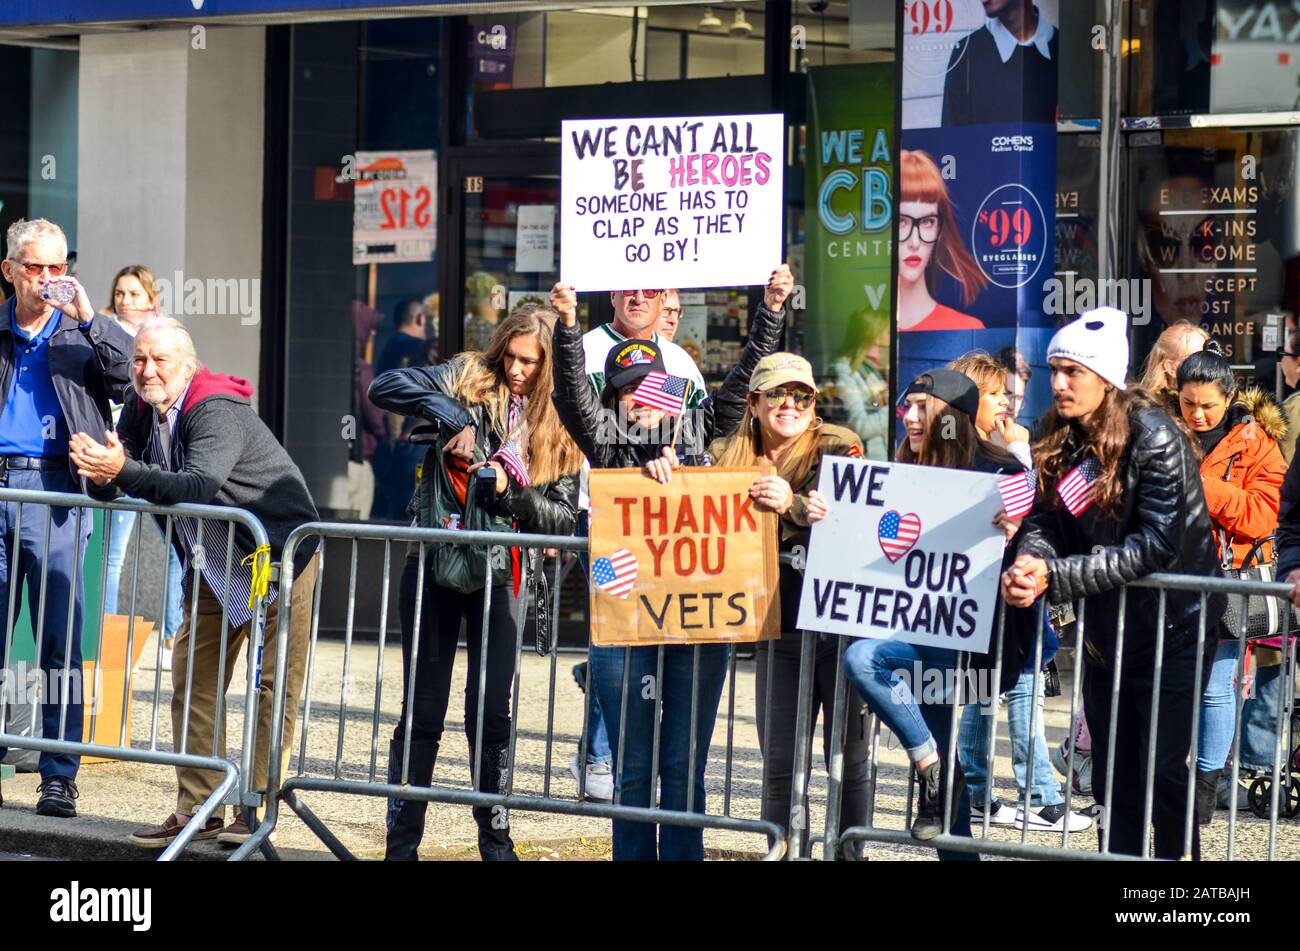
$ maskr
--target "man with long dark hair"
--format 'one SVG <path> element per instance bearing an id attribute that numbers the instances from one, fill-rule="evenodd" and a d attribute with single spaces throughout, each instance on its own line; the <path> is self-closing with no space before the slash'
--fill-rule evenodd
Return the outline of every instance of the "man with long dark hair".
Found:
<path id="1" fill-rule="evenodd" d="M 1142 389 L 1128 389 L 1125 378 L 1128 362 L 1127 315 L 1108 307 L 1086 313 L 1057 332 L 1048 346 L 1053 405 L 1043 420 L 1033 454 L 1038 467 L 1038 497 L 1020 532 L 1017 561 L 1003 574 L 1002 591 L 1009 606 L 1028 607 L 1046 592 L 1053 603 L 1084 601 L 1084 703 L 1094 743 L 1094 793 L 1106 812 L 1098 828 L 1102 851 L 1145 855 L 1144 800 L 1151 730 L 1156 730 L 1152 814 L 1157 858 L 1181 858 L 1189 828 L 1189 754 L 1193 697 L 1204 686 L 1195 682 L 1197 651 L 1205 645 L 1198 629 L 1201 594 L 1187 591 L 1161 592 L 1124 586 L 1157 571 L 1218 577 L 1219 566 L 1195 456 L 1173 420 Z M 1190 824 L 1191 856 L 1199 858 L 1199 830 Z M 1207 604 L 1207 617 L 1217 616 L 1217 596 Z M 1118 664 L 1118 697 L 1111 691 Z M 1164 631 L 1152 630 L 1157 618 L 1163 618 Z"/>

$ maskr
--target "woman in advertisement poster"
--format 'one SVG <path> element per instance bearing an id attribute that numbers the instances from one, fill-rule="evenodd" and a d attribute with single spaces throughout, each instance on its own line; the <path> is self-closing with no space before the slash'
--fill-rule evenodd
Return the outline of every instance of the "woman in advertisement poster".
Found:
<path id="1" fill-rule="evenodd" d="M 915 768 L 919 787 L 917 814 L 911 830 L 914 839 L 930 841 L 947 829 L 948 835 L 970 837 L 971 801 L 959 765 L 948 760 L 953 727 L 960 716 L 957 684 L 966 679 L 949 675 L 962 661 L 963 653 L 945 648 L 914 645 L 894 640 L 857 638 L 845 651 L 844 667 L 850 682 L 882 722 L 898 736 Z M 1013 474 L 1025 472 L 1024 467 L 1008 450 L 980 437 L 976 427 L 981 397 L 975 383 L 963 374 L 943 367 L 919 375 L 905 393 L 905 436 L 895 455 L 900 462 L 979 472 Z M 1001 690 L 1012 685 L 1024 664 L 1025 644 L 1032 640 L 1032 616 L 1027 612 L 1008 612 L 1003 642 Z M 992 522 L 1011 539 L 1019 527 L 1020 519 L 1009 519 L 1001 509 Z M 970 658 L 973 669 L 988 670 L 993 666 L 993 647 L 988 654 Z M 940 860 L 974 860 L 977 854 L 939 849 Z M 943 806 L 949 777 L 952 781 L 951 809 L 945 818 Z M 929 671 L 940 671 L 939 690 L 930 689 Z M 921 683 L 914 682 L 916 672 L 926 671 Z"/>
<path id="2" fill-rule="evenodd" d="M 939 168 L 927 153 L 917 150 L 901 150 L 900 155 L 900 184 L 898 266 L 898 331 L 972 330 L 985 328 L 983 321 L 935 301 L 941 271 L 951 276 L 961 288 L 962 305 L 968 307 L 989 282 L 958 233 L 953 204 Z"/>
<path id="3" fill-rule="evenodd" d="M 863 441 L 849 429 L 825 423 L 817 414 L 818 391 L 809 361 L 792 353 L 776 353 L 760 361 L 749 381 L 749 394 L 740 427 L 733 435 L 714 444 L 710 454 L 719 466 L 741 468 L 774 467 L 777 475 L 758 478 L 750 492 L 761 491 L 764 483 L 776 479 L 784 502 L 780 512 L 780 573 L 781 639 L 760 646 L 757 653 L 755 714 L 764 766 L 761 818 L 788 828 L 790 823 L 797 702 L 803 637 L 816 637 L 811 721 L 815 724 L 819 708 L 824 712 L 823 751 L 828 771 L 832 759 L 830 719 L 836 688 L 839 636 L 804 634 L 797 625 L 803 581 L 801 559 L 807 552 L 811 525 L 827 515 L 827 500 L 816 489 L 824 455 L 862 457 Z M 866 823 L 869 749 L 863 700 L 853 693 L 848 700 L 849 720 L 843 738 L 842 794 L 838 828 L 843 829 Z M 853 860 L 861 857 L 861 844 L 845 847 L 843 858 Z"/>

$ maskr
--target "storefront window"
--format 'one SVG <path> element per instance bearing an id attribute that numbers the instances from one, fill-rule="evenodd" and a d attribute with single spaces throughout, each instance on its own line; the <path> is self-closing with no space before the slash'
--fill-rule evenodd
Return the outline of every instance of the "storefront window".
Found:
<path id="1" fill-rule="evenodd" d="M 293 124 L 290 141 L 292 167 L 289 228 L 289 323 L 286 359 L 285 444 L 302 470 L 322 515 L 337 517 L 404 521 L 421 450 L 408 441 L 412 422 L 380 412 L 364 395 L 371 379 L 390 368 L 437 362 L 441 304 L 437 276 L 438 155 L 441 101 L 437 58 L 442 20 L 434 18 L 294 26 Z"/>
<path id="2" fill-rule="evenodd" d="M 1148 313 L 1135 320 L 1135 364 L 1144 356 L 1160 330 L 1181 319 L 1199 325 L 1218 341 L 1244 381 L 1256 378 L 1271 389 L 1275 382 L 1271 372 L 1284 314 L 1296 314 L 1296 276 L 1300 261 L 1300 232 L 1295 217 L 1296 130 L 1245 131 L 1214 129 L 1182 130 L 1130 144 L 1128 167 L 1134 275 L 1142 279 L 1149 295 Z"/>
<path id="3" fill-rule="evenodd" d="M 1300 11 L 1291 3 L 1268 0 L 1140 0 L 1132 5 L 1131 35 L 1128 42 L 1131 92 L 1128 109 L 1132 115 L 1173 115 L 1294 110 L 1300 102 Z"/>

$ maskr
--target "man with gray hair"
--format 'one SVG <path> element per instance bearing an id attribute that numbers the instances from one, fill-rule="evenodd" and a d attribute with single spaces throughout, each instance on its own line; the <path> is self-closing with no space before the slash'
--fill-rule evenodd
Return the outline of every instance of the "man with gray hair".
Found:
<path id="1" fill-rule="evenodd" d="M 170 317 L 148 321 L 135 337 L 132 370 L 136 397 L 127 398 L 116 432 L 106 432 L 104 445 L 82 431 L 71 436 L 70 451 L 78 473 L 90 480 L 92 496 L 115 498 L 122 493 L 160 505 L 191 503 L 234 507 L 248 511 L 266 528 L 273 561 L 280 560 L 287 537 L 299 525 L 319 518 L 300 471 L 251 407 L 252 385 L 242 378 L 215 373 L 200 364 L 191 337 L 182 324 Z M 186 751 L 199 756 L 210 753 L 216 718 L 245 640 L 252 635 L 253 613 L 249 608 L 254 566 L 243 562 L 254 554 L 254 538 L 237 524 L 230 573 L 226 568 L 224 526 L 213 530 L 212 550 L 221 556 L 203 558 L 197 519 L 177 517 L 172 541 L 185 564 L 186 604 L 198 583 L 198 612 L 185 618 L 174 647 L 172 716 L 174 737 L 180 737 L 186 721 L 185 696 L 190 697 Z M 296 550 L 286 685 L 285 752 L 291 748 L 308 647 L 312 596 L 319 564 L 314 538 Z M 275 668 L 279 595 L 274 584 L 269 589 L 251 790 L 266 787 L 274 685 L 280 674 Z M 163 848 L 175 838 L 193 814 L 218 788 L 221 775 L 213 771 L 179 768 L 178 808 L 159 825 L 137 830 L 129 841 L 146 848 Z M 243 815 L 225 828 L 223 807 L 194 837 L 238 845 L 252 833 Z M 224 728 L 218 735 L 217 755 L 225 756 Z M 223 651 L 223 612 L 230 630 Z M 193 677 L 187 680 L 192 655 Z"/>
<path id="2" fill-rule="evenodd" d="M 68 249 L 65 234 L 52 221 L 19 219 L 7 229 L 6 256 L 0 264 L 0 272 L 16 289 L 0 316 L 0 487 L 17 490 L 81 493 L 77 473 L 69 458 L 69 434 L 81 430 L 99 432 L 110 423 L 110 400 L 119 400 L 129 381 L 130 337 L 109 318 L 96 314 L 82 285 L 68 274 Z M 41 730 L 44 739 L 82 742 L 83 710 L 81 692 L 72 688 L 82 675 L 81 645 L 83 592 L 80 577 L 85 544 L 93 524 L 88 512 L 72 508 L 0 501 L 0 597 L 15 605 L 25 579 L 31 619 L 44 619 L 36 633 L 37 653 L 45 683 L 57 685 L 43 696 Z M 39 760 L 40 782 L 37 812 L 43 816 L 76 817 L 78 755 L 42 751 Z M 0 668 L 7 662 L 6 652 L 15 616 L 0 626 Z"/>

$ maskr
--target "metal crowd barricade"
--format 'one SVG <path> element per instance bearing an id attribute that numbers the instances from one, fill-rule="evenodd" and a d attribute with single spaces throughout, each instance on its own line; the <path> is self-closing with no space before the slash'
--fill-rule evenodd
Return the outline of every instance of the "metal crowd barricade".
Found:
<path id="1" fill-rule="evenodd" d="M 268 544 L 266 531 L 259 521 L 245 510 L 207 505 L 160 506 L 134 500 L 105 502 L 74 494 L 0 488 L 0 504 L 17 503 L 13 532 L 14 544 L 5 601 L 8 611 L 3 642 L 5 664 L 12 669 L 14 634 L 22 579 L 16 569 L 18 544 L 28 504 L 46 506 L 37 612 L 31 619 L 36 651 L 35 668 L 39 673 L 42 632 L 48 610 L 67 610 L 63 638 L 82 637 L 82 630 L 72 631 L 75 603 L 72 597 L 65 606 L 46 603 L 53 507 L 72 509 L 78 543 L 72 584 L 83 585 L 85 545 L 80 540 L 90 534 L 85 522 L 94 508 L 105 511 L 99 604 L 83 604 L 83 612 L 97 611 L 99 617 L 95 656 L 82 660 L 94 662 L 95 702 L 85 723 L 85 735 L 94 740 L 103 690 L 104 616 L 109 613 L 103 604 L 115 510 L 163 517 L 164 571 L 153 683 L 146 696 L 151 705 L 148 745 L 127 744 L 128 720 L 131 716 L 135 690 L 133 667 L 142 539 L 146 529 L 140 524 L 132 546 L 133 578 L 128 609 L 122 709 L 117 745 L 34 736 L 40 712 L 40 697 L 56 686 L 43 683 L 32 695 L 33 736 L 7 732 L 8 698 L 0 692 L 0 747 L 214 771 L 223 775 L 216 789 L 194 812 L 192 819 L 158 857 L 161 862 L 175 859 L 222 804 L 254 808 L 261 798 L 248 790 L 257 718 L 257 696 L 266 599 L 256 598 L 248 641 L 241 765 L 237 766 L 219 754 L 223 733 L 225 662 L 230 633 L 227 605 L 222 608 L 217 697 L 212 744 L 206 751 L 189 751 L 187 737 L 194 680 L 194 651 L 189 651 L 181 735 L 173 738 L 174 752 L 159 748 L 159 709 L 163 697 L 162 654 L 170 560 L 167 556 L 178 518 L 195 519 L 196 548 L 204 554 L 191 559 L 188 613 L 192 631 L 198 615 L 198 579 L 203 557 L 222 557 L 227 590 L 235 567 L 235 525 L 242 525 L 251 533 L 256 547 Z M 65 735 L 69 704 L 84 703 L 84 689 L 71 699 L 69 684 L 82 682 L 83 671 L 71 671 L 72 652 L 65 647 L 63 668 L 58 672 L 60 704 L 59 736 Z M 212 541 L 204 546 L 205 530 Z"/>
<path id="2" fill-rule="evenodd" d="M 1125 602 L 1130 588 L 1156 589 L 1159 593 L 1151 671 L 1150 726 L 1146 750 L 1141 812 L 1142 856 L 1115 854 L 1110 841 L 1114 812 L 1098 805 L 1095 830 L 1071 835 L 1068 820 L 1060 832 L 1034 832 L 1055 840 L 1053 845 L 1030 844 L 1028 822 L 1019 823 L 1016 842 L 990 836 L 989 812 L 995 784 L 996 716 L 980 727 L 994 731 L 988 754 L 985 802 L 973 804 L 984 817 L 969 837 L 951 834 L 951 824 L 954 771 L 945 771 L 943 834 L 924 843 L 910 836 L 914 769 L 909 769 L 907 803 L 902 829 L 875 824 L 880 720 L 873 715 L 868 824 L 843 830 L 837 827 L 837 810 L 827 807 L 824 858 L 833 860 L 844 843 L 865 842 L 1030 859 L 1114 860 L 1151 858 L 1157 740 L 1162 720 L 1159 701 L 1165 658 L 1164 627 L 1169 591 L 1196 591 L 1200 600 L 1192 694 L 1187 791 L 1182 847 L 1184 855 L 1191 854 L 1195 816 L 1197 755 L 1207 638 L 1214 638 L 1215 627 L 1207 616 L 1208 599 L 1216 594 L 1263 598 L 1278 598 L 1285 613 L 1291 585 L 1172 574 L 1154 574 L 1120 589 L 1114 657 L 1104 675 L 1111 678 L 1107 735 L 1093 737 L 1093 750 L 1102 742 L 1107 750 L 1103 800 L 1115 802 L 1115 755 L 1125 639 L 1135 634 L 1125 630 Z M 1267 849 L 1245 857 L 1276 859 L 1279 818 L 1294 819 L 1300 812 L 1300 756 L 1295 748 L 1295 635 L 1282 638 L 1280 688 L 1275 702 L 1271 770 L 1256 778 L 1251 794 L 1252 811 L 1267 824 Z M 1248 613 L 1243 607 L 1237 638 L 1239 643 L 1235 687 L 1236 706 L 1230 773 L 1226 859 L 1241 858 L 1237 847 L 1238 819 L 1237 795 L 1243 732 L 1242 714 L 1248 685 L 1245 670 L 1247 642 L 1264 638 L 1247 635 Z M 1042 680 L 1044 598 L 1034 606 L 1037 617 L 1025 784 L 1019 795 L 1020 810 L 1029 813 L 1039 721 L 1039 693 Z M 1070 700 L 1070 725 L 1081 709 L 1086 627 L 1086 601 L 1076 601 L 1073 649 L 1076 665 Z M 947 762 L 957 761 L 958 725 L 963 711 L 956 692 L 951 702 Z M 1003 640 L 1006 635 L 1005 605 L 1000 605 L 994 642 L 995 664 L 990 683 L 999 684 Z M 845 723 L 840 669 L 833 722 L 832 749 L 839 750 Z M 1066 766 L 1064 806 L 1068 818 L 1074 802 L 1073 776 L 1078 752 L 1071 741 Z M 837 803 L 842 778 L 832 760 L 828 804 Z M 957 669 L 957 684 L 969 684 L 963 653 Z M 792 826 L 792 849 L 799 832 Z"/>
<path id="3" fill-rule="evenodd" d="M 580 770 L 577 799 L 563 798 L 552 791 L 551 770 L 555 741 L 557 638 L 560 598 L 560 558 L 555 559 L 551 596 L 544 772 L 541 789 L 522 792 L 515 790 L 524 630 L 526 621 L 529 558 L 520 558 L 519 596 L 516 608 L 507 787 L 505 793 L 479 792 L 487 663 L 480 663 L 477 690 L 478 729 L 471 764 L 471 789 L 435 776 L 428 787 L 409 783 L 415 678 L 408 685 L 400 783 L 391 785 L 379 774 L 384 656 L 391 623 L 388 614 L 393 543 L 420 543 L 417 578 L 425 579 L 429 543 L 482 547 L 487 568 L 486 601 L 493 597 L 494 548 L 545 549 L 576 553 L 587 551 L 587 538 L 482 532 L 317 522 L 300 526 L 290 536 L 283 552 L 276 669 L 284 669 L 289 644 L 294 553 L 307 538 L 351 540 L 341 695 L 338 710 L 338 739 L 327 775 L 310 775 L 307 736 L 314 726 L 312 701 L 320 627 L 322 563 L 314 592 L 296 772 L 284 778 L 286 702 L 285 678 L 276 678 L 266 816 L 249 840 L 237 849 L 231 860 L 243 860 L 265 844 L 277 824 L 282 803 L 288 806 L 338 858 L 348 860 L 356 857 L 303 800 L 302 793 L 330 793 L 587 817 L 651 822 L 662 825 L 746 833 L 767 837 L 767 859 L 780 858 L 785 831 L 774 823 L 732 816 L 732 774 L 735 707 L 735 652 L 730 659 L 731 692 L 727 702 L 726 780 L 721 813 L 696 810 L 692 783 L 684 811 L 654 806 L 657 786 L 663 692 L 656 689 L 651 761 L 651 807 L 621 805 L 617 786 L 613 804 L 584 801 L 585 774 Z M 353 668 L 357 665 L 355 630 L 358 541 L 382 541 L 384 549 L 373 703 L 367 702 L 369 747 L 363 762 L 345 763 L 344 740 Z M 621 773 L 626 742 L 630 652 L 625 653 L 616 776 Z M 695 681 L 692 691 L 690 762 L 710 751 L 696 749 L 695 732 L 699 712 L 699 648 L 695 648 Z M 586 763 L 591 703 L 585 697 L 578 763 Z M 489 611 L 485 603 L 481 631 L 466 631 L 466 637 L 481 637 L 481 659 L 487 655 Z M 413 612 L 418 620 L 433 584 L 419 584 Z M 419 651 L 427 649 L 415 637 L 410 666 L 414 672 Z M 658 683 L 663 681 L 664 649 L 657 650 Z M 366 778 L 346 778 L 346 771 Z"/>

